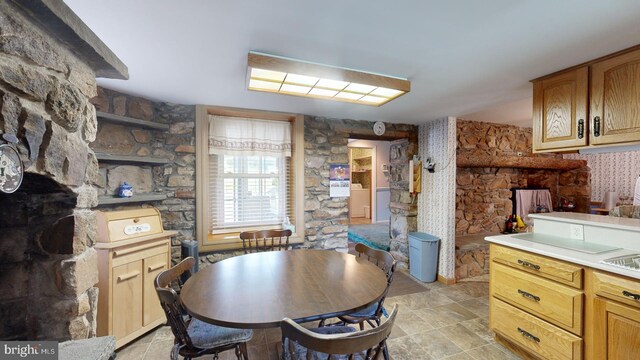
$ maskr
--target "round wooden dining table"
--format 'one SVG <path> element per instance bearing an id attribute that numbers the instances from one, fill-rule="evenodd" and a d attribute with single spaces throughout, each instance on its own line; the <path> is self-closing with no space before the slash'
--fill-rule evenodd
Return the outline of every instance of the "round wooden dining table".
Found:
<path id="1" fill-rule="evenodd" d="M 299 323 L 348 314 L 364 308 L 382 297 L 387 284 L 386 276 L 383 271 L 365 258 L 329 250 L 302 250 L 274 251 L 250 254 L 229 258 L 207 266 L 196 273 L 184 284 L 180 296 L 183 306 L 193 317 L 212 324 L 229 327 L 250 329 L 278 327 L 282 319 L 288 317 Z"/>

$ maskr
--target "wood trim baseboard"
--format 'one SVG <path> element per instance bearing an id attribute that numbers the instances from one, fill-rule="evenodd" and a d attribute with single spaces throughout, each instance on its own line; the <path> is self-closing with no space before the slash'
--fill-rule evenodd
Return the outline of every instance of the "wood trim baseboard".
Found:
<path id="1" fill-rule="evenodd" d="M 437 281 L 446 285 L 452 285 L 456 283 L 456 279 L 454 278 L 447 278 L 439 274 L 437 276 Z"/>

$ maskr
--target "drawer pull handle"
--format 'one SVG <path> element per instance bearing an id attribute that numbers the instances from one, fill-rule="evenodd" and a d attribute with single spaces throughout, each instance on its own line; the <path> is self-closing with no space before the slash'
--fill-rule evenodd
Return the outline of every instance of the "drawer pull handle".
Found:
<path id="1" fill-rule="evenodd" d="M 536 270 L 540 270 L 540 266 L 535 264 L 533 264 L 525 260 L 518 259 L 517 261 L 520 265 Z"/>
<path id="2" fill-rule="evenodd" d="M 157 263 L 159 264 L 152 265 L 148 267 L 148 272 L 150 272 L 163 268 L 165 265 L 165 263 Z"/>
<path id="3" fill-rule="evenodd" d="M 539 343 L 541 339 L 528 332 L 518 327 L 517 330 L 520 333 L 525 337 L 529 339 Z"/>
<path id="4" fill-rule="evenodd" d="M 640 294 L 635 294 L 625 290 L 621 292 L 625 297 L 629 297 L 637 301 L 640 301 Z"/>
<path id="5" fill-rule="evenodd" d="M 139 271 L 135 271 L 130 273 L 122 275 L 117 277 L 118 282 L 120 282 L 125 281 L 136 277 L 141 274 L 140 273 Z"/>
<path id="6" fill-rule="evenodd" d="M 522 296 L 538 302 L 540 301 L 540 297 L 537 296 L 522 290 L 518 289 L 518 294 L 522 295 Z"/>
<path id="7" fill-rule="evenodd" d="M 135 218 L 134 217 L 133 222 L 136 223 L 140 222 L 140 219 L 139 218 Z"/>

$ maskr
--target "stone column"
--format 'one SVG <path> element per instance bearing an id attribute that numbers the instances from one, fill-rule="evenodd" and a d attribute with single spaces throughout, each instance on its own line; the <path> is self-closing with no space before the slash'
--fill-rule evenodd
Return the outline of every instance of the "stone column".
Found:
<path id="1" fill-rule="evenodd" d="M 407 233 L 417 231 L 417 198 L 412 196 L 409 192 L 409 162 L 412 157 L 417 154 L 417 145 L 406 139 L 392 141 L 390 149 L 390 177 L 389 182 L 391 194 L 390 205 L 391 216 L 390 225 L 390 234 L 391 238 L 390 249 L 391 253 L 398 262 L 398 268 L 408 268 L 409 261 L 408 256 L 408 240 Z"/>

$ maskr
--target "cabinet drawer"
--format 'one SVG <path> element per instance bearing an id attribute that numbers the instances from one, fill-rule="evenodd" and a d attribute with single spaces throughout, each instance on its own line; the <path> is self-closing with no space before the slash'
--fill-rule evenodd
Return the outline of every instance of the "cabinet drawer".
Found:
<path id="1" fill-rule="evenodd" d="M 491 326 L 494 331 L 506 337 L 526 349 L 545 359 L 582 359 L 582 340 L 578 337 L 554 326 L 495 298 L 492 298 L 492 321 Z"/>
<path id="2" fill-rule="evenodd" d="M 490 277 L 492 295 L 513 305 L 578 335 L 582 335 L 582 316 L 583 296 L 582 292 L 537 276 L 493 262 Z"/>
<path id="3" fill-rule="evenodd" d="M 593 274 L 593 290 L 596 295 L 600 296 L 621 302 L 635 307 L 640 309 L 640 281 L 629 279 L 623 277 L 594 271 Z"/>
<path id="4" fill-rule="evenodd" d="M 490 245 L 490 256 L 493 261 L 553 280 L 563 284 L 571 286 L 578 289 L 582 288 L 583 269 L 581 267 L 561 261 L 515 249 L 493 244 Z"/>

